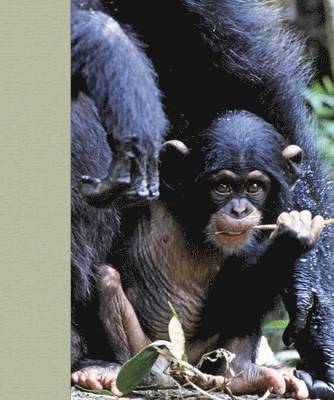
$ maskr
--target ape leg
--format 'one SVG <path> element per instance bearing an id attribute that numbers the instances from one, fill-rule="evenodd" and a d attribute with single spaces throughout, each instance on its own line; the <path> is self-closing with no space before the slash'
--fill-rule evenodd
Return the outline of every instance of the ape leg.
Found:
<path id="1" fill-rule="evenodd" d="M 118 372 L 121 366 L 125 362 L 144 347 L 150 343 L 150 341 L 143 332 L 136 314 L 131 304 L 123 291 L 119 273 L 113 268 L 107 265 L 99 266 L 98 273 L 99 277 L 97 285 L 99 291 L 100 307 L 99 315 L 104 327 L 110 345 L 115 355 L 115 363 L 109 363 L 101 361 L 91 360 L 87 360 L 81 363 L 81 369 L 72 374 L 72 381 L 84 387 L 95 389 L 100 389 L 105 388 L 111 390 L 116 394 L 119 393 L 115 384 Z M 150 376 L 146 379 L 145 383 L 150 384 L 154 383 L 159 385 L 170 384 L 174 381 L 168 375 L 163 373 L 168 366 L 168 362 L 163 358 L 159 357 L 152 369 Z"/>
<path id="2" fill-rule="evenodd" d="M 93 389 L 100 389 L 105 388 L 111 390 L 116 394 L 117 389 L 115 384 L 118 372 L 122 364 L 128 360 L 134 354 L 140 350 L 149 343 L 142 330 L 133 308 L 126 297 L 122 289 L 119 273 L 114 268 L 104 265 L 98 268 L 98 285 L 100 304 L 100 317 L 105 328 L 108 340 L 115 355 L 115 359 L 116 363 L 110 363 L 94 360 L 86 360 L 80 363 L 81 369 L 72 374 L 72 381 L 81 386 Z"/>
<path id="3" fill-rule="evenodd" d="M 269 389 L 280 395 L 290 393 L 292 397 L 301 400 L 308 398 L 308 391 L 304 382 L 294 377 L 292 369 L 284 368 L 281 369 L 262 366 L 256 364 L 257 354 L 262 352 L 261 346 L 261 337 L 258 335 L 252 335 L 241 338 L 234 338 L 229 340 L 224 344 L 224 348 L 236 354 L 236 356 L 232 363 L 232 369 L 236 376 L 234 377 L 229 385 L 229 389 L 235 394 L 252 393 L 264 392 Z"/>
<path id="4" fill-rule="evenodd" d="M 107 265 L 99 267 L 99 280 L 98 284 L 100 305 L 100 311 L 99 315 L 103 323 L 109 342 L 115 353 L 116 357 L 116 361 L 122 364 L 128 360 L 133 355 L 151 342 L 145 335 L 143 331 L 133 308 L 123 291 L 119 273 L 113 268 Z"/>
<path id="5" fill-rule="evenodd" d="M 80 361 L 83 357 L 86 352 L 86 349 L 81 337 L 74 326 L 72 326 L 71 329 L 71 365 L 72 369 L 77 367 L 78 366 Z"/>
<path id="6" fill-rule="evenodd" d="M 100 278 L 98 284 L 100 304 L 100 318 L 104 325 L 109 342 L 115 353 L 116 361 L 122 364 L 152 341 L 144 334 L 137 316 L 131 304 L 123 291 L 119 273 L 109 265 L 105 265 L 99 268 L 99 274 Z M 143 383 L 148 384 L 169 385 L 175 383 L 173 379 L 165 372 L 168 368 L 169 364 L 166 359 L 159 356 L 149 375 Z"/>
<path id="7" fill-rule="evenodd" d="M 160 98 L 160 94 L 155 81 L 155 75 L 152 65 L 142 50 L 139 42 L 122 28 L 114 19 L 103 12 L 73 8 L 72 13 L 72 73 L 74 85 L 73 94 L 77 95 L 79 91 L 85 91 L 93 99 L 102 122 L 107 132 L 107 139 L 114 156 L 108 176 L 101 180 L 96 178 L 84 177 L 82 191 L 92 205 L 107 206 L 117 195 L 126 190 L 128 196 L 137 199 L 156 198 L 158 194 L 158 157 L 161 144 L 167 125 Z"/>

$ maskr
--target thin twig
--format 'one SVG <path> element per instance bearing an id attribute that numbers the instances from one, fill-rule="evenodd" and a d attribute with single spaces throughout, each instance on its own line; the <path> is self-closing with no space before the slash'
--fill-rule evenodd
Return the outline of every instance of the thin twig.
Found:
<path id="1" fill-rule="evenodd" d="M 138 391 L 159 390 L 174 390 L 179 389 L 179 385 L 167 385 L 156 384 L 152 385 L 142 386 L 137 386 L 136 390 L 131 391 L 133 392 Z"/>
<path id="2" fill-rule="evenodd" d="M 232 400 L 236 400 L 236 398 L 233 394 L 231 390 L 227 385 L 225 389 L 227 393 L 231 398 Z"/>
<path id="3" fill-rule="evenodd" d="M 269 388 L 262 397 L 261 397 L 257 400 L 264 400 L 268 399 L 272 392 L 273 388 Z"/>
<path id="4" fill-rule="evenodd" d="M 255 229 L 268 230 L 272 230 L 276 229 L 277 225 L 275 224 L 269 224 L 267 225 L 258 225 L 254 226 Z M 330 218 L 332 219 L 325 220 L 324 223 L 326 225 L 334 224 L 334 218 Z"/>
<path id="5" fill-rule="evenodd" d="M 275 230 L 277 226 L 276 224 L 270 224 L 266 225 L 256 225 L 253 227 L 254 229 L 267 230 Z M 327 225 L 334 224 L 334 218 L 332 218 L 324 221 L 324 224 Z M 226 233 L 226 231 L 218 231 L 214 233 L 214 235 L 218 235 L 221 234 Z"/>
<path id="6" fill-rule="evenodd" d="M 209 393 L 202 389 L 198 386 L 189 380 L 187 376 L 186 378 L 187 382 L 196 390 L 203 395 L 204 395 L 209 398 L 213 400 L 222 400 L 216 396 L 213 395 Z"/>

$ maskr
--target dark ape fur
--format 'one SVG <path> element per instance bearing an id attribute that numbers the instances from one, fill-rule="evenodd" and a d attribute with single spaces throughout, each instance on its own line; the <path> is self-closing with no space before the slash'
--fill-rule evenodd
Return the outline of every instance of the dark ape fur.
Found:
<path id="1" fill-rule="evenodd" d="M 151 62 L 144 54 L 141 43 L 130 32 L 126 32 L 112 17 L 102 12 L 103 8 L 99 2 L 77 1 L 73 0 L 72 5 L 72 69 L 73 95 L 77 96 L 80 91 L 84 91 L 93 99 L 98 111 L 102 123 L 106 130 L 108 142 L 114 153 L 114 158 L 108 177 L 102 182 L 86 178 L 87 184 L 84 192 L 88 200 L 94 200 L 101 205 L 101 201 L 108 197 L 109 202 L 114 199 L 110 190 L 114 192 L 119 190 L 128 189 L 128 196 L 140 198 L 156 198 L 158 194 L 158 186 L 157 165 L 160 146 L 167 127 L 167 122 L 164 115 L 160 99 L 160 93 L 155 82 L 155 75 Z M 97 190 L 101 196 L 96 199 Z"/>
<path id="2" fill-rule="evenodd" d="M 96 107 L 90 104 L 78 116 L 78 125 L 84 138 L 86 155 L 90 160 L 72 168 L 76 177 L 82 174 L 100 177 L 109 172 L 109 182 L 120 185 L 132 183 L 127 192 L 143 198 L 157 197 L 157 155 L 168 124 L 165 119 L 152 65 L 157 73 L 165 111 L 172 128 L 171 135 L 183 139 L 191 148 L 201 131 L 209 126 L 219 112 L 230 109 L 244 109 L 255 113 L 274 125 L 287 142 L 297 144 L 303 148 L 305 157 L 301 170 L 301 177 L 294 190 L 295 206 L 328 217 L 333 213 L 329 198 L 330 190 L 325 168 L 319 157 L 312 134 L 314 129 L 301 95 L 310 75 L 301 63 L 301 47 L 294 35 L 281 30 L 278 13 L 254 0 L 219 0 L 205 1 L 195 0 L 159 2 L 155 0 L 132 1 L 126 0 L 104 1 L 73 1 L 72 36 L 72 71 L 74 100 L 80 102 L 79 93 L 84 92 L 90 96 Z M 314 376 L 333 384 L 334 380 L 333 286 L 333 265 L 331 258 L 332 229 L 327 227 L 317 247 L 296 266 L 290 288 L 285 298 L 292 321 L 286 337 L 292 337 L 302 355 L 304 368 Z M 75 237 L 80 238 L 73 246 L 73 253 L 79 269 L 79 278 L 74 278 L 74 290 L 78 292 L 81 299 L 85 298 L 93 264 L 105 261 L 105 248 L 95 244 L 106 242 L 109 246 L 117 229 L 113 211 L 90 211 L 80 204 L 75 219 L 83 213 L 84 226 L 73 227 Z M 111 167 L 99 160 L 96 151 L 103 153 L 107 149 L 94 149 L 88 144 L 102 131 L 106 132 L 108 142 L 116 156 Z M 93 204 L 110 189 L 109 183 L 88 194 Z M 94 242 L 95 235 L 90 235 L 91 225 L 101 233 L 105 228 L 110 232 L 101 235 L 102 241 Z M 90 113 L 95 113 L 94 123 L 84 120 Z M 138 34 L 145 47 L 144 51 L 132 31 Z M 313 394 L 317 396 L 319 384 L 315 384 Z M 74 154 L 78 151 L 74 139 Z M 109 218 L 113 221 L 110 229 Z"/>
<path id="3" fill-rule="evenodd" d="M 94 349 L 100 344 L 98 329 L 94 327 L 95 332 L 91 332 L 97 318 L 97 309 L 93 302 L 95 281 L 94 272 L 94 267 L 105 260 L 110 250 L 111 242 L 119 230 L 119 221 L 118 212 L 114 209 L 98 209 L 88 206 L 79 193 L 79 183 L 83 174 L 103 175 L 109 167 L 112 157 L 106 139 L 106 133 L 103 128 L 93 101 L 81 92 L 72 102 L 72 207 L 72 241 L 71 245 L 72 291 L 72 332 L 71 336 L 72 354 L 72 368 L 77 367 L 79 362 L 87 352 L 87 342 L 91 336 Z"/>

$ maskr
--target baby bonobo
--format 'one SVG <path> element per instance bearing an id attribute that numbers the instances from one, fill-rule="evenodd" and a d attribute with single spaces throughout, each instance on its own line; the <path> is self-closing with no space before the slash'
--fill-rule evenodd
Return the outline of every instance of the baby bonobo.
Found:
<path id="1" fill-rule="evenodd" d="M 274 305 L 276 299 L 290 284 L 297 259 L 312 248 L 318 239 L 324 226 L 323 218 L 319 216 L 312 217 L 308 211 L 293 211 L 291 188 L 298 177 L 298 164 L 302 159 L 302 150 L 296 145 L 287 145 L 273 127 L 260 118 L 248 112 L 240 111 L 226 113 L 218 118 L 203 136 L 205 143 L 199 143 L 190 150 L 180 141 L 167 141 L 161 154 L 161 198 L 145 207 L 129 211 L 122 224 L 123 250 L 110 260 L 110 265 L 100 266 L 100 315 L 114 353 L 113 361 L 88 366 L 74 373 L 72 377 L 73 381 L 89 388 L 114 388 L 118 367 L 149 342 L 160 339 L 168 339 L 168 323 L 171 316 L 168 301 L 172 302 L 182 323 L 186 335 L 188 359 L 195 364 L 203 354 L 222 346 L 236 354 L 232 368 L 237 375 L 228 386 L 234 394 L 261 393 L 269 389 L 278 394 L 288 393 L 295 398 L 301 400 L 309 397 L 305 384 L 293 376 L 293 371 L 285 368 L 272 368 L 257 364 L 263 318 Z M 224 389 L 224 377 L 229 378 L 222 361 L 206 365 L 206 371 L 217 376 L 217 383 Z M 253 228 L 258 224 L 275 222 L 278 226 L 272 234 Z"/>

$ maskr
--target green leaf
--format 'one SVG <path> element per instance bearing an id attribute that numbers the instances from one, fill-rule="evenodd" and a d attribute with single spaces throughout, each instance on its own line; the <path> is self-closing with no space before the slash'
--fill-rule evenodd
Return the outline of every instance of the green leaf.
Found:
<path id="1" fill-rule="evenodd" d="M 334 84 L 328 76 L 324 76 L 322 79 L 322 81 L 323 85 L 329 94 L 334 95 Z"/>
<path id="2" fill-rule="evenodd" d="M 75 386 L 78 390 L 90 393 L 101 395 L 106 395 L 115 397 L 115 396 L 111 391 L 104 389 L 99 390 L 93 389 L 88 389 L 83 387 L 79 385 L 75 385 Z"/>
<path id="3" fill-rule="evenodd" d="M 140 383 L 141 383 L 150 370 L 157 359 L 159 355 L 158 350 L 157 352 L 156 347 L 165 347 L 169 348 L 172 346 L 170 342 L 161 340 L 152 343 L 147 346 L 126 362 L 122 367 L 117 377 L 116 383 L 118 390 L 125 394 L 130 392 Z"/>
<path id="4" fill-rule="evenodd" d="M 272 321 L 265 324 L 263 328 L 265 330 L 278 330 L 285 329 L 287 326 L 289 321 L 287 320 L 274 320 L 276 321 Z"/>

